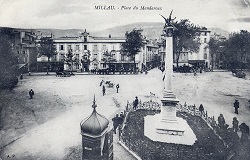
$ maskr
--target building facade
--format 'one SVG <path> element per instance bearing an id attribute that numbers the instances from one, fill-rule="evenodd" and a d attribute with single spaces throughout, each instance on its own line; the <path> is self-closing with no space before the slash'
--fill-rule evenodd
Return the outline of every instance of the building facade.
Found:
<path id="1" fill-rule="evenodd" d="M 206 30 L 202 30 L 199 39 L 200 37 L 200 47 L 198 52 L 196 53 L 189 53 L 187 54 L 188 58 L 188 63 L 199 67 L 202 66 L 206 68 L 211 68 L 212 63 L 211 62 L 211 55 L 209 54 L 209 50 L 208 43 L 210 40 L 210 33 L 211 31 Z"/>
<path id="2" fill-rule="evenodd" d="M 159 47 L 157 41 L 158 40 L 151 40 L 151 39 L 149 40 L 145 39 L 145 45 L 142 49 L 142 55 L 141 59 L 142 63 L 142 69 L 147 69 L 145 70 L 151 69 L 160 65 L 159 51 Z"/>
<path id="3" fill-rule="evenodd" d="M 65 62 L 65 59 L 67 59 L 67 55 L 71 52 L 73 54 L 72 61 L 73 65 L 69 65 L 65 63 L 64 68 L 66 70 L 79 71 L 86 72 L 94 70 L 107 69 L 111 69 L 114 71 L 119 71 L 121 70 L 128 71 L 132 70 L 134 65 L 134 61 L 129 57 L 121 51 L 122 43 L 125 43 L 126 39 L 125 37 L 113 37 L 110 35 L 107 37 L 93 37 L 86 30 L 77 37 L 66 37 L 54 38 L 54 42 L 56 46 L 57 53 L 58 54 L 51 58 L 51 62 Z M 135 57 L 135 64 L 137 69 L 141 70 L 143 65 L 143 59 L 142 61 L 143 55 L 143 48 Z M 46 61 L 46 58 L 43 60 Z"/>
<path id="4" fill-rule="evenodd" d="M 211 57 L 209 53 L 209 50 L 208 43 L 210 39 L 210 31 L 206 30 L 202 30 L 199 38 L 200 40 L 200 44 L 199 51 L 197 52 L 189 52 L 188 50 L 184 50 L 184 48 L 182 52 L 179 56 L 179 58 L 178 60 L 179 66 L 188 65 L 193 65 L 193 66 L 209 68 L 211 67 Z M 164 65 L 165 55 L 166 46 L 165 45 L 165 40 L 163 37 L 159 42 L 158 44 L 159 48 L 159 53 L 160 61 L 161 65 Z M 178 54 L 174 53 L 174 66 L 177 66 L 176 62 L 177 60 L 177 55 Z"/>
<path id="5" fill-rule="evenodd" d="M 12 32 L 12 45 L 13 49 L 16 54 L 18 58 L 18 65 L 20 72 L 24 72 L 35 71 L 36 69 L 37 55 L 36 48 L 36 44 L 35 39 L 36 41 L 36 36 L 34 32 L 30 31 L 20 30 L 14 29 Z"/>

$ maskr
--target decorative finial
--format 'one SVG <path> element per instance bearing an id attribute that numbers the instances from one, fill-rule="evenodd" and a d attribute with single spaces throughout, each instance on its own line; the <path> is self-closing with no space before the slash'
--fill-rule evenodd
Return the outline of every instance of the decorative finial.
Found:
<path id="1" fill-rule="evenodd" d="M 94 96 L 93 105 L 92 106 L 94 109 L 94 111 L 97 106 L 95 103 L 96 102 L 95 99 L 95 94 Z"/>

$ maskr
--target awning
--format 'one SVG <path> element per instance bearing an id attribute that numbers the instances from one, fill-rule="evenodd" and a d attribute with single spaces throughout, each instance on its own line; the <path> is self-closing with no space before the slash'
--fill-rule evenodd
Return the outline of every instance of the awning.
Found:
<path id="1" fill-rule="evenodd" d="M 192 64 L 197 63 L 204 63 L 205 65 L 205 60 L 188 60 L 188 63 Z"/>

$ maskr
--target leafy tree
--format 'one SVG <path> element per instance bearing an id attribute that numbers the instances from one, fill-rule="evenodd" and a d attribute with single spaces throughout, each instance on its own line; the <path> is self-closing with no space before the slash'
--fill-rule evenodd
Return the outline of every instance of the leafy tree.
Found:
<path id="1" fill-rule="evenodd" d="M 130 32 L 126 32 L 125 37 L 126 35 L 126 42 L 122 44 L 122 51 L 128 55 L 126 56 L 132 57 L 132 58 L 134 62 L 134 71 L 136 70 L 135 59 L 136 53 L 137 55 L 140 51 L 140 50 L 144 45 L 144 41 L 143 37 L 141 33 L 142 30 L 134 29 Z"/>
<path id="2" fill-rule="evenodd" d="M 200 45 L 200 40 L 199 38 L 200 32 L 202 28 L 191 23 L 188 19 L 184 19 L 179 22 L 177 20 L 174 24 L 174 26 L 176 27 L 176 31 L 175 29 L 173 38 L 174 47 L 174 53 L 176 56 L 176 61 L 177 67 L 178 69 L 179 58 L 183 51 L 196 52 L 198 52 Z"/>
<path id="3" fill-rule="evenodd" d="M 50 67 L 50 60 L 52 56 L 57 54 L 55 44 L 54 46 L 54 42 L 52 38 L 53 37 L 42 37 L 39 42 L 38 48 L 36 49 L 38 49 L 38 53 L 41 55 L 47 56 L 48 60 L 47 71 L 47 75 Z"/>
<path id="4" fill-rule="evenodd" d="M 102 59 L 102 60 L 105 64 L 108 63 L 109 65 L 110 68 L 110 63 L 112 62 L 116 62 L 116 60 L 114 56 L 112 54 L 112 50 L 110 53 L 107 51 L 102 55 L 104 55 Z"/>
<path id="5" fill-rule="evenodd" d="M 231 37 L 224 43 L 224 53 L 225 61 L 230 64 L 232 68 L 237 68 L 238 66 L 241 70 L 242 68 L 242 64 L 243 60 L 245 62 L 250 61 L 250 34 L 249 32 L 245 30 L 242 30 L 238 33 L 233 33 Z"/>
<path id="6" fill-rule="evenodd" d="M 18 61 L 17 56 L 14 52 L 12 47 L 12 29 L 6 28 L 2 28 L 4 29 L 0 29 L 0 87 L 4 89 L 9 88 L 7 89 L 11 89 L 17 84 L 18 80 L 16 76 L 17 76 L 17 67 Z"/>
<path id="7" fill-rule="evenodd" d="M 73 69 L 73 64 L 74 60 L 73 57 L 74 57 L 72 49 L 69 49 L 67 54 L 66 55 L 65 59 L 64 60 L 67 65 L 71 68 L 71 72 Z"/>
<path id="8" fill-rule="evenodd" d="M 90 55 L 91 55 L 89 50 L 88 49 L 86 53 L 84 53 L 82 60 L 81 58 L 81 62 L 83 67 L 82 69 L 88 72 L 89 70 L 89 66 L 91 61 L 90 60 Z"/>
<path id="9" fill-rule="evenodd" d="M 210 51 L 212 62 L 211 60 L 212 64 L 212 69 L 211 67 L 212 71 L 215 63 L 215 58 L 219 59 L 218 58 L 219 53 L 218 55 L 219 51 L 220 53 L 221 46 L 221 42 L 218 40 L 212 37 L 211 37 L 209 42 L 208 43 L 209 53 Z"/>

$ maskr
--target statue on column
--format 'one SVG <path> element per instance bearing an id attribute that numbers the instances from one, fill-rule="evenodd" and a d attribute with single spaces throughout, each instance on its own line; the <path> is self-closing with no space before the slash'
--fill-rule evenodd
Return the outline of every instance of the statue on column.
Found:
<path id="1" fill-rule="evenodd" d="M 172 15 L 173 9 L 170 13 L 169 18 L 165 18 L 165 17 L 161 15 L 165 20 L 165 24 L 164 29 L 165 35 L 169 37 L 172 36 L 173 36 L 173 30 L 177 28 L 173 25 L 173 21 L 174 19 L 175 21 L 176 17 L 172 19 L 171 17 Z"/>

